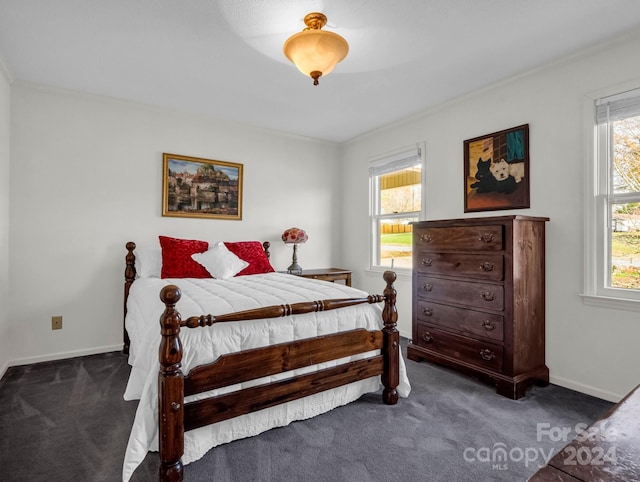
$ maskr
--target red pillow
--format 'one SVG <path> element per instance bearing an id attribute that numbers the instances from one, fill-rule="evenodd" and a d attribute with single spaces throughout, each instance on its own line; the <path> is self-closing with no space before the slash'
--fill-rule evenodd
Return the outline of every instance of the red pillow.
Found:
<path id="1" fill-rule="evenodd" d="M 159 239 L 162 250 L 162 261 L 161 278 L 211 278 L 209 272 L 200 264 L 192 259 L 191 255 L 195 253 L 201 253 L 208 250 L 208 242 L 204 241 L 179 239 L 159 235 Z"/>
<path id="2" fill-rule="evenodd" d="M 245 275 L 266 273 L 275 271 L 271 265 L 267 257 L 262 245 L 259 241 L 246 241 L 244 242 L 224 242 L 225 246 L 232 252 L 241 259 L 249 263 L 250 264 L 235 276 L 241 276 Z"/>

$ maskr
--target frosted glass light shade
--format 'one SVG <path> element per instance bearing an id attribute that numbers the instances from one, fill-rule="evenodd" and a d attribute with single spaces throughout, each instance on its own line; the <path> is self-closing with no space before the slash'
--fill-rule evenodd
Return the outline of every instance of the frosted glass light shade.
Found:
<path id="1" fill-rule="evenodd" d="M 347 42 L 340 36 L 332 32 L 317 30 L 307 30 L 298 33 L 289 38 L 285 43 L 283 50 L 286 57 L 295 64 L 298 69 L 304 74 L 310 76 L 312 71 L 319 71 L 322 75 L 326 75 L 332 71 L 338 63 L 346 57 L 349 49 Z"/>

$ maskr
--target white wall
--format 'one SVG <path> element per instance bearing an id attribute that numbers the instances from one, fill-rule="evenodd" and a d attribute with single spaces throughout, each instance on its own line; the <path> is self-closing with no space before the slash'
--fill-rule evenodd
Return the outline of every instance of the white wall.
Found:
<path id="1" fill-rule="evenodd" d="M 349 241 L 345 238 L 343 256 L 356 269 L 355 280 L 366 290 L 375 290 L 379 276 L 367 272 L 368 263 L 367 252 L 361 248 L 367 243 L 368 186 L 367 161 L 376 155 L 426 140 L 426 219 L 460 218 L 466 216 L 463 211 L 463 140 L 526 123 L 530 125 L 531 209 L 493 212 L 472 215 L 522 214 L 551 217 L 547 227 L 547 330 L 547 363 L 550 369 L 552 382 L 611 400 L 618 399 L 639 383 L 640 351 L 637 346 L 640 338 L 640 315 L 635 312 L 584 306 L 580 297 L 583 287 L 583 175 L 586 164 L 583 103 L 588 93 L 632 81 L 640 88 L 640 30 L 609 44 L 547 67 L 464 97 L 401 123 L 377 131 L 346 144 L 343 151 L 344 177 L 351 180 L 344 190 L 345 205 L 352 207 L 343 216 L 344 233 L 349 233 Z M 398 281 L 400 329 L 404 335 L 411 335 L 411 279 L 405 276 Z"/>
<path id="2" fill-rule="evenodd" d="M 113 100 L 18 83 L 11 87 L 11 197 L 10 315 L 13 345 L 13 363 L 24 363 L 122 348 L 122 307 L 125 243 L 133 239 L 139 246 L 157 244 L 158 234 L 215 241 L 266 240 L 272 242 L 272 263 L 276 269 L 286 269 L 291 260 L 291 250 L 280 241 L 280 234 L 291 225 L 306 229 L 310 239 L 299 252 L 300 264 L 307 267 L 331 266 L 340 256 L 333 226 L 339 212 L 338 146 L 270 131 Z M 243 221 L 237 221 L 161 217 L 162 152 L 244 163 Z M 63 315 L 63 330 L 51 331 L 52 315 Z M 9 169 L 3 152 L 0 156 L 2 173 Z M 0 206 L 7 204 L 3 196 Z"/>
<path id="3" fill-rule="evenodd" d="M 12 357 L 12 340 L 10 335 L 9 300 L 9 217 L 10 185 L 9 181 L 10 169 L 10 77 L 4 66 L 2 59 L 0 57 L 0 377 L 3 373 Z"/>

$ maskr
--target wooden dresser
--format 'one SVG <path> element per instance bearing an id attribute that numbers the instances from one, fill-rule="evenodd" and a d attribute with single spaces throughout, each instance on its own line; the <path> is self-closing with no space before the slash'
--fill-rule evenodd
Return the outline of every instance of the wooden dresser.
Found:
<path id="1" fill-rule="evenodd" d="M 548 385 L 549 371 L 545 364 L 545 223 L 549 218 L 518 216 L 500 216 L 449 220 L 417 222 L 413 224 L 413 294 L 412 341 L 407 350 L 409 359 L 416 361 L 426 360 L 442 364 L 494 383 L 498 393 L 513 399 L 521 398 L 531 382 Z"/>

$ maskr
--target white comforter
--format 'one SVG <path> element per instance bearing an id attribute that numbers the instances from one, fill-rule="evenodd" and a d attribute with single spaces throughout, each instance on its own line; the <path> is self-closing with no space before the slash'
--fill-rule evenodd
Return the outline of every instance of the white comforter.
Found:
<path id="1" fill-rule="evenodd" d="M 149 451 L 158 451 L 157 395 L 158 351 L 160 340 L 159 320 L 164 308 L 158 296 L 162 287 L 172 283 L 179 286 L 183 294 L 176 307 L 183 319 L 193 315 L 210 314 L 216 315 L 265 306 L 328 299 L 362 297 L 368 294 L 343 285 L 307 279 L 279 273 L 235 277 L 226 281 L 210 279 L 172 279 L 142 278 L 133 282 L 128 299 L 126 325 L 131 341 L 129 361 L 132 369 L 124 396 L 126 400 L 140 399 L 126 453 L 123 468 L 123 482 L 127 481 Z M 192 367 L 213 361 L 223 354 L 357 328 L 378 329 L 382 327 L 381 306 L 364 304 L 337 310 L 279 318 L 220 324 L 210 327 L 194 329 L 182 328 L 180 336 L 184 350 L 182 370 L 187 375 Z M 362 395 L 380 389 L 380 377 L 374 377 L 332 390 L 194 430 L 185 433 L 184 464 L 197 460 L 213 447 L 237 439 L 255 435 L 274 427 L 286 425 L 293 421 L 309 418 L 355 400 Z M 214 391 L 207 395 L 221 394 L 290 375 L 281 374 L 276 376 Z M 410 387 L 401 357 L 399 396 L 408 397 Z M 331 362 L 290 372 L 294 375 L 338 364 Z M 342 363 L 359 357 L 351 357 L 338 361 Z M 384 286 L 382 279 L 380 293 Z"/>

